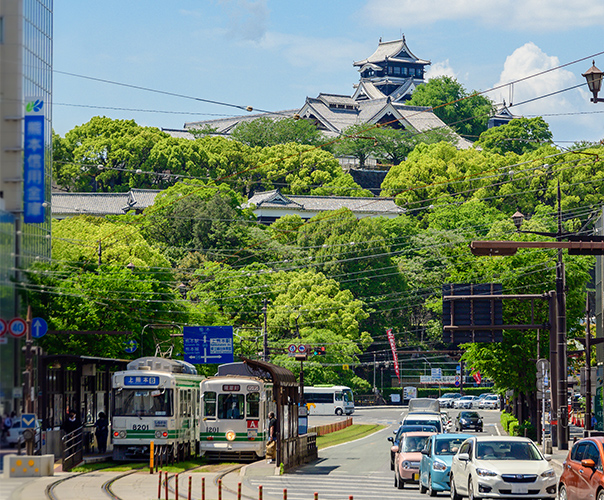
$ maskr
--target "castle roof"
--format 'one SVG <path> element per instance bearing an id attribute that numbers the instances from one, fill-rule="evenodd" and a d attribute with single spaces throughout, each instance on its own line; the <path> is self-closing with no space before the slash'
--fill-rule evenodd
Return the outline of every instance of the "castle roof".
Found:
<path id="1" fill-rule="evenodd" d="M 360 66 L 361 71 L 366 64 L 384 62 L 387 60 L 392 60 L 400 62 L 410 62 L 427 65 L 431 64 L 430 61 L 417 58 L 409 49 L 406 43 L 405 36 L 401 39 L 387 42 L 380 41 L 376 50 L 372 55 L 367 58 L 360 61 L 354 62 L 354 66 Z"/>

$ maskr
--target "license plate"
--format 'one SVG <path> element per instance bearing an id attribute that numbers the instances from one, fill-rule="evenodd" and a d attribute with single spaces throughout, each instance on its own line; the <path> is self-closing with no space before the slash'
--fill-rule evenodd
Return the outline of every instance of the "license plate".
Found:
<path id="1" fill-rule="evenodd" d="M 516 484 L 511 484 L 511 493 L 514 494 L 527 494 L 528 492 L 528 488 L 526 485 Z"/>

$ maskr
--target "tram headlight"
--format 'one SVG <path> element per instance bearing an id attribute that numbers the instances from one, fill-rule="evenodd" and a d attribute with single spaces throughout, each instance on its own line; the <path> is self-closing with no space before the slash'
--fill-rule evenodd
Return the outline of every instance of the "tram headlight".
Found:
<path id="1" fill-rule="evenodd" d="M 119 431 L 115 431 L 114 430 L 113 435 L 115 438 L 119 437 Z"/>
<path id="2" fill-rule="evenodd" d="M 228 442 L 229 441 L 233 441 L 235 440 L 236 434 L 234 431 L 230 430 L 228 431 L 227 431 L 225 435 Z"/>
<path id="3" fill-rule="evenodd" d="M 120 430 L 118 434 L 118 437 L 121 438 L 126 438 L 127 434 L 128 433 L 124 430 Z"/>
<path id="4" fill-rule="evenodd" d="M 156 430 L 155 433 L 155 438 L 161 438 L 162 436 L 162 431 L 158 430 Z"/>

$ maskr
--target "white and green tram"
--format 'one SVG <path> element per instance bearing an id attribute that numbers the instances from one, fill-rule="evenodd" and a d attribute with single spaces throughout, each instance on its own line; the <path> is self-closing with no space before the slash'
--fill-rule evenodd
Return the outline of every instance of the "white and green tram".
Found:
<path id="1" fill-rule="evenodd" d="M 264 378 L 233 374 L 209 377 L 201 382 L 201 398 L 202 414 L 199 452 L 209 460 L 225 460 L 252 461 L 265 456 L 268 433 L 268 415 L 270 411 L 276 411 L 272 382 Z M 222 365 L 223 371 L 228 371 L 230 365 Z M 236 368 L 237 363 L 231 365 Z"/>
<path id="2" fill-rule="evenodd" d="M 200 383 L 205 377 L 198 375 L 194 366 L 184 361 L 155 357 L 143 357 L 128 363 L 126 371 L 116 372 L 112 378 L 113 411 L 112 421 L 113 459 L 118 461 L 144 459 L 149 459 L 150 445 L 154 441 L 155 454 L 164 457 L 169 461 L 179 461 L 194 454 L 198 446 L 200 427 Z"/>

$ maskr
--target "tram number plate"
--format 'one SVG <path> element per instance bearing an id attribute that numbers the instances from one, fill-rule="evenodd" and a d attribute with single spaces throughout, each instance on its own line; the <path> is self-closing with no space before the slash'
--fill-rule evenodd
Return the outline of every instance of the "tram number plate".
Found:
<path id="1" fill-rule="evenodd" d="M 207 427 L 207 432 L 210 433 L 217 433 L 219 432 L 219 428 L 217 427 Z"/>
<path id="2" fill-rule="evenodd" d="M 149 425 L 147 424 L 133 424 L 132 429 L 135 430 L 149 430 Z"/>

